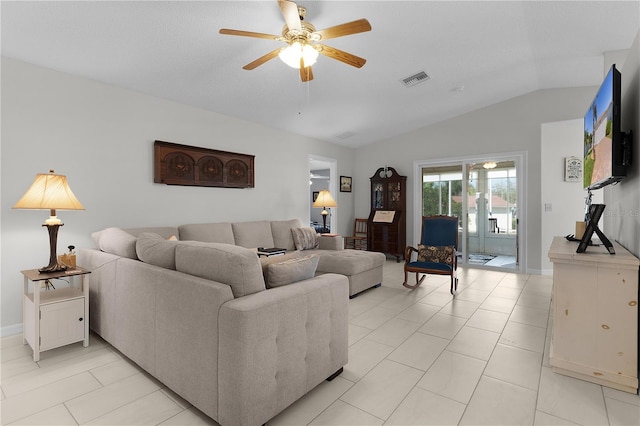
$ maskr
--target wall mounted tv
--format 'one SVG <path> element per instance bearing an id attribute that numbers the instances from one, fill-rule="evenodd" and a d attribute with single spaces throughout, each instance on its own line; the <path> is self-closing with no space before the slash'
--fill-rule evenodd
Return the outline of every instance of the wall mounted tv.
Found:
<path id="1" fill-rule="evenodd" d="M 598 189 L 610 184 L 619 182 L 626 176 L 631 157 L 631 133 L 623 133 L 620 128 L 621 82 L 621 75 L 614 64 L 607 74 L 584 117 L 584 158 L 583 177 L 585 189 Z"/>

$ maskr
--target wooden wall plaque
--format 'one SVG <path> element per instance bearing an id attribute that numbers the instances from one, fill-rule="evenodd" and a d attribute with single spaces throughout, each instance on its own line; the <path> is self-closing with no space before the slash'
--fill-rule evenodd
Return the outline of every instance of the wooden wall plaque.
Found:
<path id="1" fill-rule="evenodd" d="M 171 185 L 220 187 L 237 188 L 253 188 L 255 171 L 254 166 L 255 155 L 242 154 L 185 145 L 155 140 L 154 145 L 154 182 Z"/>

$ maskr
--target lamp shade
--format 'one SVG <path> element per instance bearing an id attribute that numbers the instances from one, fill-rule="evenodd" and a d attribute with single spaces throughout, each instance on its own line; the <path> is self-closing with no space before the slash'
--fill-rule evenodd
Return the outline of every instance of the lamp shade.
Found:
<path id="1" fill-rule="evenodd" d="M 16 209 L 41 209 L 54 210 L 58 209 L 67 210 L 84 210 L 83 206 L 75 196 L 71 190 L 64 175 L 55 174 L 52 169 L 49 174 L 37 174 L 35 179 L 31 186 L 18 202 L 12 207 Z"/>
<path id="2" fill-rule="evenodd" d="M 333 198 L 329 190 L 324 189 L 320 191 L 318 196 L 316 200 L 312 205 L 314 208 L 337 207 L 337 203 Z"/>

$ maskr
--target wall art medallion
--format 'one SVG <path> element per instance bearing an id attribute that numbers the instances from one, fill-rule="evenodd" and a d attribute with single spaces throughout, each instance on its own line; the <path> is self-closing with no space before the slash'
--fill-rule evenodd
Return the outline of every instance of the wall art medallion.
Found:
<path id="1" fill-rule="evenodd" d="M 154 145 L 154 182 L 170 185 L 222 187 L 235 188 L 253 188 L 255 183 L 254 155 L 236 153 L 155 140 Z"/>

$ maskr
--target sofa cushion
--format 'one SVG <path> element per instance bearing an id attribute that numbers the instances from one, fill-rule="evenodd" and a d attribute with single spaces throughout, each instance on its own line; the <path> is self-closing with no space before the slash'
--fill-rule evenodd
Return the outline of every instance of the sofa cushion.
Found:
<path id="1" fill-rule="evenodd" d="M 178 227 L 179 235 L 180 240 L 198 241 L 205 242 L 229 244 L 235 244 L 235 241 L 231 224 L 227 222 L 220 223 L 214 223 L 192 224 L 182 225 Z"/>
<path id="2" fill-rule="evenodd" d="M 132 259 L 137 259 L 136 248 L 136 237 L 125 231 L 119 228 L 112 227 L 93 233 L 92 236 L 93 240 L 101 251 Z"/>
<path id="3" fill-rule="evenodd" d="M 281 286 L 312 278 L 315 274 L 319 259 L 319 255 L 310 255 L 297 258 L 292 258 L 279 262 L 269 264 L 267 268 L 267 277 L 266 284 L 268 288 L 272 288 Z"/>
<path id="4" fill-rule="evenodd" d="M 216 243 L 207 243 L 192 241 L 181 241 L 177 243 L 175 261 L 176 259 L 176 270 L 231 286 L 234 297 L 240 297 L 265 290 L 265 284 L 259 260 L 255 252 L 239 246 Z"/>
<path id="5" fill-rule="evenodd" d="M 175 240 L 168 240 L 157 234 L 153 233 L 141 233 L 136 242 L 136 252 L 139 259 L 143 262 L 169 269 L 176 270 L 175 259 L 175 253 L 177 244 Z"/>
<path id="6" fill-rule="evenodd" d="M 314 252 L 320 254 L 320 258 L 317 270 L 318 272 L 344 274 L 342 275 L 351 276 L 380 267 L 385 263 L 386 257 L 383 253 L 349 249 L 339 251 L 319 250 L 314 250 Z"/>
<path id="7" fill-rule="evenodd" d="M 283 248 L 287 250 L 294 250 L 296 249 L 291 230 L 293 228 L 298 228 L 302 226 L 300 221 L 297 219 L 291 219 L 293 220 L 275 221 L 271 221 L 271 229 L 274 243 L 274 247 Z"/>
<path id="8" fill-rule="evenodd" d="M 296 228 L 292 228 L 291 231 L 294 243 L 297 250 L 305 250 L 314 249 L 318 247 L 319 241 L 318 235 L 314 228 L 308 227 L 300 227 Z"/>
<path id="9" fill-rule="evenodd" d="M 251 248 L 263 247 L 268 248 L 275 247 L 271 229 L 271 225 L 269 221 L 257 221 L 253 222 L 244 222 L 232 223 L 233 234 L 235 239 L 235 244 L 242 247 Z"/>
<path id="10" fill-rule="evenodd" d="M 452 265 L 455 254 L 453 246 L 440 246 L 418 245 L 418 249 L 417 260 L 420 262 L 445 263 L 446 264 Z"/>

